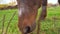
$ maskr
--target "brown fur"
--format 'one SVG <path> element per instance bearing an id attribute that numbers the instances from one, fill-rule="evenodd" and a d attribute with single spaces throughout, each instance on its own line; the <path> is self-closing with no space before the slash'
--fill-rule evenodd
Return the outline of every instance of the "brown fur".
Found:
<path id="1" fill-rule="evenodd" d="M 47 14 L 46 10 L 47 11 L 46 9 L 47 5 L 47 0 L 17 0 L 18 8 L 19 9 L 18 14 L 18 26 L 21 32 L 25 33 L 29 33 L 33 31 L 36 27 L 36 22 L 37 12 L 38 10 L 41 6 L 42 4 L 42 11 L 38 21 L 41 20 L 45 19 Z M 26 27 L 28 27 L 28 31 L 27 28 Z M 20 13 L 21 10 L 21 15 Z"/>
<path id="2" fill-rule="evenodd" d="M 60 4 L 60 0 L 58 0 L 59 6 Z"/>

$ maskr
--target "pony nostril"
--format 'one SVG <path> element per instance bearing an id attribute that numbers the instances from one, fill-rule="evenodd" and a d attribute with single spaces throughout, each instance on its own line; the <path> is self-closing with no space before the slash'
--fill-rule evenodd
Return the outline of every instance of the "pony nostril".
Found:
<path id="1" fill-rule="evenodd" d="M 30 27 L 26 27 L 27 30 L 26 30 L 29 34 L 30 30 Z"/>
<path id="2" fill-rule="evenodd" d="M 29 26 L 26 27 L 24 32 L 26 33 L 30 33 L 31 30 Z"/>

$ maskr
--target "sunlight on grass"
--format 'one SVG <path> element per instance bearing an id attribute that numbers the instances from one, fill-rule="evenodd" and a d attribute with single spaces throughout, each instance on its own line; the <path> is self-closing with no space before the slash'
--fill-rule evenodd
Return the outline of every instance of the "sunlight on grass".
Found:
<path id="1" fill-rule="evenodd" d="M 41 34 L 44 32 L 46 34 L 57 34 L 58 31 L 59 33 L 60 27 L 60 7 L 51 7 L 47 9 L 47 16 L 45 20 L 43 21 L 41 21 Z M 6 10 L 0 10 L 0 34 L 2 30 L 1 31 L 2 27 L 2 22 L 4 21 L 2 21 L 4 13 L 6 16 L 5 18 L 4 29 L 6 29 L 8 22 L 11 18 L 14 12 L 16 11 L 16 14 L 11 22 L 9 27 L 8 30 L 8 34 L 20 34 L 21 33 L 18 28 L 17 23 L 18 25 L 18 15 L 17 11 L 19 10 L 15 9 L 10 9 Z M 38 17 L 40 15 L 41 11 L 41 9 L 39 9 L 38 13 Z M 36 33 L 35 31 L 34 33 Z"/>

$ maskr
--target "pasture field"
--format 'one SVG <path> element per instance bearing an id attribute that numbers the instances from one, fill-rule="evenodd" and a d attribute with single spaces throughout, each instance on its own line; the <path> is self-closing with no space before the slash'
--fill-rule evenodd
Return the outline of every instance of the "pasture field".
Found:
<path id="1" fill-rule="evenodd" d="M 60 7 L 50 7 L 48 8 L 47 9 L 47 16 L 45 20 L 40 22 L 41 23 L 41 27 L 39 28 L 41 28 L 40 33 L 43 34 L 60 34 Z M 2 27 L 3 19 L 3 15 L 5 15 L 5 19 L 4 28 L 4 34 L 6 32 L 6 28 L 8 24 L 8 23 L 12 16 L 15 11 L 16 11 L 16 13 L 10 24 L 8 28 L 7 34 L 20 34 L 21 32 L 19 30 L 17 24 L 18 26 L 18 12 L 17 11 L 19 10 L 15 9 L 9 9 L 7 10 L 0 10 L 0 34 L 2 34 Z M 40 9 L 38 12 L 38 17 L 41 11 Z M 35 29 L 34 34 L 36 34 L 36 30 Z"/>

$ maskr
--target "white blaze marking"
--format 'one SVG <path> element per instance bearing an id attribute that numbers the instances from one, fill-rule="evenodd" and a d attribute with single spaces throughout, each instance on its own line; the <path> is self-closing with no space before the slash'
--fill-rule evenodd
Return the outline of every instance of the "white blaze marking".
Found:
<path id="1" fill-rule="evenodd" d="M 22 10 L 19 10 L 18 12 L 20 17 L 22 14 Z"/>
<path id="2" fill-rule="evenodd" d="M 24 11 L 24 10 L 23 6 L 22 8 L 20 8 L 18 12 L 20 17 Z"/>

